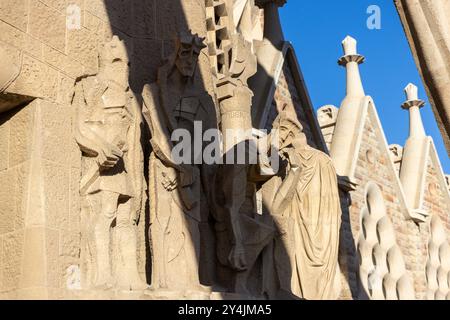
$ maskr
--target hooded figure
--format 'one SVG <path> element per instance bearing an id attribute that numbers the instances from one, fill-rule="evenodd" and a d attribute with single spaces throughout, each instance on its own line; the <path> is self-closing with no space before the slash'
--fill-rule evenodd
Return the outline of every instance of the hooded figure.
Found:
<path id="1" fill-rule="evenodd" d="M 341 210 L 336 172 L 330 158 L 324 153 L 309 146 L 296 115 L 282 111 L 274 123 L 273 130 L 277 130 L 279 138 L 279 154 L 286 162 L 285 172 L 273 178 L 265 184 L 263 199 L 279 231 L 279 236 L 275 240 L 273 252 L 274 264 L 278 279 L 277 289 L 305 299 L 315 300 L 336 298 L 335 285 L 337 280 L 339 237 L 341 218 Z"/>

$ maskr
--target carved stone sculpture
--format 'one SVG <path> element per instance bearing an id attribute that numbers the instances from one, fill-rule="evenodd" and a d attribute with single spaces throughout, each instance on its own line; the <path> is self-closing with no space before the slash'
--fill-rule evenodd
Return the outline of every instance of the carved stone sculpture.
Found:
<path id="1" fill-rule="evenodd" d="M 322 152 L 308 146 L 306 137 L 302 131 L 302 127 L 294 113 L 282 111 L 274 122 L 273 128 L 279 136 L 279 153 L 285 164 L 279 174 L 268 181 L 263 187 L 263 202 L 266 209 L 272 216 L 278 230 L 279 236 L 275 239 L 273 251 L 268 254 L 273 255 L 275 275 L 277 273 L 276 287 L 277 293 L 271 293 L 273 297 L 284 297 L 290 293 L 305 299 L 328 299 L 337 298 L 333 288 L 337 275 L 338 249 L 341 212 L 336 172 L 329 157 Z"/>
<path id="2" fill-rule="evenodd" d="M 150 233 L 152 257 L 152 289 L 149 294 L 165 291 L 169 292 L 204 291 L 205 288 L 200 285 L 199 270 L 201 236 L 199 225 L 208 218 L 207 191 L 204 187 L 204 180 L 208 168 L 198 165 L 198 154 L 187 155 L 188 161 L 180 161 L 174 158 L 174 148 L 178 145 L 170 139 L 173 133 L 185 131 L 193 138 L 195 122 L 201 122 L 203 131 L 218 125 L 213 102 L 208 93 L 201 89 L 195 82 L 199 54 L 204 47 L 203 39 L 190 33 L 182 33 L 177 41 L 176 49 L 159 70 L 157 82 L 144 87 L 143 95 L 144 103 L 144 117 L 150 128 L 152 151 L 149 164 L 150 178 Z M 194 145 L 194 139 L 190 141 Z"/>
<path id="3" fill-rule="evenodd" d="M 83 153 L 83 169 L 80 190 L 83 202 L 82 218 L 87 260 L 87 285 L 93 285 L 97 288 L 109 288 L 116 286 L 128 290 L 143 290 L 148 286 L 139 276 L 137 265 L 137 239 L 136 228 L 141 212 L 145 207 L 145 182 L 143 172 L 143 155 L 141 145 L 141 127 L 142 121 L 141 110 L 129 87 L 128 80 L 128 60 L 124 43 L 116 36 L 104 46 L 100 56 L 100 69 L 97 75 L 81 79 L 76 85 L 73 104 L 77 111 L 76 139 Z"/>
<path id="4" fill-rule="evenodd" d="M 224 163 L 218 170 L 216 181 L 215 208 L 213 214 L 215 222 L 217 249 L 221 279 L 229 291 L 241 294 L 250 294 L 247 283 L 251 273 L 262 250 L 272 238 L 274 230 L 256 219 L 256 209 L 254 203 L 255 187 L 248 179 L 249 167 L 249 145 L 252 141 L 252 129 L 251 110 L 253 93 L 248 86 L 248 79 L 256 73 L 257 61 L 253 49 L 253 42 L 247 40 L 245 35 L 232 31 L 246 24 L 245 20 L 251 16 L 251 9 L 256 9 L 252 1 L 236 1 L 232 7 L 227 7 L 223 1 L 216 1 L 216 5 L 207 2 L 208 31 L 208 46 L 215 77 L 216 93 L 219 102 L 221 119 L 221 130 L 224 137 L 223 141 Z M 247 161 L 240 163 L 226 161 L 229 155 L 234 154 L 238 158 L 238 152 L 243 150 Z M 213 20 L 214 16 L 220 16 L 219 21 Z M 222 275 L 229 273 L 226 277 Z"/>

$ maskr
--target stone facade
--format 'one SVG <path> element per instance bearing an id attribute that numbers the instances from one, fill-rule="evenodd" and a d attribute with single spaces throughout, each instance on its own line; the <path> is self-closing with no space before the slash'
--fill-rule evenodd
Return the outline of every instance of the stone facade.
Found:
<path id="1" fill-rule="evenodd" d="M 450 27 L 449 15 L 450 13 L 450 4 L 445 1 L 426 1 L 418 2 L 411 0 L 393 0 L 396 6 L 415 60 L 423 80 L 429 97 L 448 152 L 450 153 L 450 99 L 448 95 L 448 89 L 450 85 L 450 76 L 447 70 L 450 62 L 450 52 L 446 44 L 449 40 L 448 34 Z"/>
<path id="2" fill-rule="evenodd" d="M 444 175 L 431 138 L 420 136 L 420 148 L 408 142 L 402 150 L 388 146 L 373 100 L 365 95 L 357 66 L 365 60 L 356 51 L 356 41 L 348 37 L 344 42 L 345 54 L 339 63 L 347 68 L 349 89 L 341 107 L 323 106 L 316 117 L 293 47 L 283 38 L 277 10 L 284 0 L 136 0 L 130 1 L 80 0 L 3 0 L 0 4 L 0 57 L 9 65 L 0 67 L 0 299 L 73 299 L 96 298 L 119 299 L 192 299 L 265 298 L 418 299 L 448 298 L 448 284 L 443 280 L 449 271 L 450 199 L 448 176 Z M 149 189 L 139 215 L 130 223 L 136 228 L 137 248 L 125 246 L 111 249 L 113 269 L 121 265 L 121 256 L 136 256 L 139 277 L 152 287 L 139 291 L 132 284 L 128 290 L 92 286 L 87 278 L 95 277 L 95 261 L 100 261 L 98 250 L 91 247 L 92 226 L 86 222 L 86 212 L 95 212 L 97 203 L 86 201 L 81 184 L 97 164 L 88 159 L 103 152 L 105 157 L 92 177 L 99 179 L 105 167 L 116 165 L 120 157 L 109 149 L 89 150 L 78 134 L 80 123 L 95 123 L 99 113 L 84 112 L 86 118 L 79 120 L 79 100 L 87 108 L 126 110 L 130 106 L 122 100 L 124 93 L 142 108 L 141 142 L 132 145 L 143 152 L 144 162 L 141 172 Z M 280 153 L 286 166 L 287 175 L 271 173 L 273 179 L 249 174 L 255 167 L 238 165 L 224 168 L 202 165 L 188 167 L 171 163 L 164 131 L 174 124 L 171 116 L 176 113 L 177 126 L 189 126 L 189 121 L 198 120 L 212 128 L 271 129 L 286 126 L 293 132 L 282 141 L 294 140 Z M 302 207 L 305 215 L 324 199 L 313 192 L 319 192 L 333 203 L 340 199 L 340 208 L 331 206 L 325 214 L 343 221 L 331 246 L 339 248 L 338 261 L 330 254 L 330 262 L 323 272 L 337 279 L 319 279 L 306 285 L 302 272 L 288 280 L 292 286 L 283 287 L 284 276 L 279 270 L 283 254 L 287 260 L 311 243 L 296 241 L 292 231 L 283 232 L 284 214 L 274 213 L 266 195 L 283 189 L 293 176 L 297 178 L 285 196 L 291 208 L 302 202 L 288 197 L 295 192 L 315 199 L 313 204 Z M 109 79 L 98 54 L 106 46 L 114 50 L 123 45 L 126 55 L 120 58 L 129 63 L 116 78 Z M 162 208 L 171 207 L 169 245 L 163 245 L 155 228 L 155 219 L 165 219 Z M 421 122 L 418 97 L 409 97 L 405 106 L 410 110 L 412 127 Z M 177 258 L 185 264 L 177 279 L 170 270 L 159 271 Z M 285 209 L 296 226 L 304 218 L 293 209 Z M 405 163 L 417 161 L 422 169 L 406 174 Z M 96 82 L 113 89 L 96 96 Z M 122 191 L 117 207 L 129 200 L 127 191 Z M 414 192 L 404 192 L 407 179 L 413 181 Z M 317 182 L 316 172 L 321 172 L 329 182 Z M 312 175 L 299 177 L 299 165 Z M 186 204 L 190 191 L 197 206 Z M 118 90 L 119 75 L 128 79 Z M 115 217 L 110 228 L 122 227 Z M 288 263 L 283 265 L 292 274 L 295 267 Z M 120 238 L 115 230 L 111 235 L 113 242 Z M 162 274 L 171 279 L 166 287 Z M 124 153 L 131 150 L 118 142 Z M 420 154 L 420 159 L 413 159 L 409 154 Z M 175 75 L 178 71 L 182 76 L 179 83 Z M 281 183 L 277 188 L 271 183 L 276 180 Z"/>
<path id="3" fill-rule="evenodd" d="M 357 116 L 353 120 L 355 124 L 354 129 L 343 133 L 354 138 L 356 143 L 351 152 L 344 159 L 341 154 L 335 161 L 343 161 L 337 164 L 350 179 L 350 188 L 341 201 L 344 207 L 343 216 L 340 263 L 344 270 L 342 299 L 409 299 L 414 297 L 418 299 L 436 298 L 428 294 L 430 282 L 434 285 L 436 275 L 431 272 L 426 273 L 424 269 L 429 269 L 429 252 L 434 240 L 429 226 L 432 220 L 440 220 L 447 236 L 448 232 L 449 204 L 450 196 L 445 185 L 445 180 L 432 139 L 425 136 L 420 115 L 414 112 L 410 114 L 410 136 L 408 141 L 424 141 L 424 147 L 419 143 L 409 143 L 403 148 L 397 145 L 388 146 L 376 109 L 374 101 L 369 96 L 359 95 L 359 103 L 350 102 L 350 97 L 355 97 L 355 89 L 362 86 L 361 80 L 354 70 L 347 70 L 349 78 L 347 96 L 339 110 L 329 105 L 319 109 L 318 116 L 324 135 L 332 148 L 339 143 L 347 143 L 340 136 L 336 137 L 336 122 L 343 121 L 337 116 L 328 116 L 333 113 L 339 113 L 341 109 L 352 110 Z M 414 86 L 410 85 L 406 88 L 409 104 L 421 103 L 415 95 L 409 95 Z M 413 190 L 417 190 L 417 194 L 406 193 L 404 184 L 412 181 L 418 183 Z M 395 269 L 389 254 L 398 255 L 398 261 L 404 261 L 404 267 Z M 415 161 L 414 169 L 406 173 L 405 161 Z M 375 202 L 371 197 L 370 192 L 375 188 L 380 195 Z M 393 226 L 378 229 L 382 220 Z M 346 51 L 349 42 L 348 37 L 343 43 Z M 448 294 L 444 291 L 438 298 L 444 298 Z M 376 228 L 376 233 L 370 234 L 371 228 Z M 379 213 L 384 211 L 385 218 Z M 445 244 L 440 247 L 445 250 Z M 390 277 L 396 272 L 396 277 Z M 376 211 L 375 215 L 369 211 Z"/>

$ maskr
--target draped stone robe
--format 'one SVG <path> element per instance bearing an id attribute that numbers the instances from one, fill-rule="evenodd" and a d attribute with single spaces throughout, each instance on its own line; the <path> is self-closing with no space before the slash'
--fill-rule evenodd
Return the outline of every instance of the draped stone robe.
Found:
<path id="1" fill-rule="evenodd" d="M 337 298 L 334 288 L 336 281 L 338 266 L 339 231 L 341 220 L 341 212 L 336 172 L 329 157 L 320 151 L 307 147 L 302 150 L 296 150 L 302 167 L 293 172 L 288 164 L 286 178 L 273 177 L 265 191 L 265 199 L 273 199 L 270 209 L 281 236 L 275 240 L 274 251 L 275 268 L 278 275 L 280 289 L 306 299 L 316 300 Z"/>

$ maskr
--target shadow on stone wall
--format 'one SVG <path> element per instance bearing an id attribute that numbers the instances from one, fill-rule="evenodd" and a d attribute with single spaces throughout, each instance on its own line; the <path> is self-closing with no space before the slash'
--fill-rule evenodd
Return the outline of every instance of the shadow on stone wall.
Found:
<path id="1" fill-rule="evenodd" d="M 345 277 L 350 290 L 351 298 L 355 300 L 370 300 L 361 283 L 358 270 L 359 270 L 360 260 L 359 254 L 353 237 L 349 208 L 351 207 L 351 197 L 349 193 L 340 191 L 340 193 L 342 216 L 342 222 L 340 230 L 339 261 L 340 268 L 342 273 Z"/>
<path id="2" fill-rule="evenodd" d="M 203 0 L 135 0 L 131 1 L 117 0 L 104 0 L 113 33 L 125 41 L 130 61 L 129 83 L 138 100 L 142 103 L 143 99 L 141 95 L 144 85 L 154 82 L 157 78 L 157 69 L 165 63 L 164 59 L 174 51 L 174 40 L 179 32 L 191 30 L 201 36 L 206 36 Z M 228 170 L 224 168 L 203 165 L 198 167 L 201 172 L 209 172 L 202 179 L 202 189 L 211 191 L 198 195 L 198 199 L 206 199 L 206 205 L 199 204 L 208 211 L 206 219 L 199 224 L 201 239 L 200 252 L 197 252 L 200 277 L 202 285 L 211 286 L 215 292 L 232 291 L 231 277 L 217 261 L 216 243 L 217 211 L 224 208 L 218 208 L 212 203 L 211 194 L 219 191 L 210 188 L 215 185 L 216 178 Z M 273 256 L 273 242 L 264 249 L 265 254 L 259 253 L 255 258 L 255 265 L 254 270 L 249 270 L 249 287 L 253 296 L 268 297 L 264 291 L 263 284 L 276 281 L 276 279 L 264 279 L 264 273 L 270 272 L 274 275 L 273 264 L 268 271 L 263 269 L 263 260 Z M 199 68 L 197 72 L 195 81 L 201 90 L 207 92 L 213 92 L 211 79 L 209 61 L 204 50 L 200 57 Z M 146 267 L 147 282 L 151 283 L 152 267 L 151 263 L 150 212 L 148 204 L 145 219 L 141 219 L 141 223 L 145 223 Z M 143 140 L 145 159 L 149 159 L 152 150 L 149 142 L 150 136 L 148 128 L 144 128 L 145 134 Z M 290 268 L 289 261 L 285 259 L 283 271 L 289 273 L 283 275 L 290 278 Z M 276 229 L 275 225 L 268 212 L 265 221 Z M 147 183 L 150 172 L 146 160 L 146 171 Z M 256 219 L 257 213 L 255 209 L 250 214 L 252 219 Z M 159 122 L 165 121 L 160 114 Z M 245 200 L 254 200 L 252 195 Z M 286 253 L 285 248 L 277 248 Z M 211 95 L 211 101 L 216 99 Z M 150 196 L 150 206 L 153 200 Z"/>

